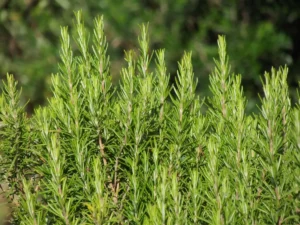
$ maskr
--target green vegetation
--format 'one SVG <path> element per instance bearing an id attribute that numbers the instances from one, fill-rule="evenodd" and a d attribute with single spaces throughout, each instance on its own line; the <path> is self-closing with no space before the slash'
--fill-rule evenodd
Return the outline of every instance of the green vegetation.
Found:
<path id="1" fill-rule="evenodd" d="M 170 83 L 174 85 L 176 74 L 177 63 L 184 51 L 192 51 L 192 61 L 196 78 L 201 81 L 196 90 L 202 95 L 207 97 L 210 93 L 208 88 L 209 84 L 208 75 L 214 66 L 212 59 L 217 57 L 218 51 L 216 43 L 219 34 L 227 36 L 228 53 L 231 57 L 231 64 L 233 71 L 239 71 L 243 76 L 243 87 L 248 100 L 247 111 L 252 111 L 257 109 L 256 105 L 259 101 L 256 93 L 262 93 L 260 75 L 274 67 L 286 64 L 289 68 L 289 75 L 288 82 L 293 103 L 297 97 L 296 91 L 300 67 L 299 29 L 300 25 L 300 4 L 296 1 L 250 1 L 230 0 L 226 1 L 214 0 L 204 0 L 200 1 L 188 0 L 126 0 L 126 2 L 118 0 L 83 0 L 1 0 L 0 5 L 0 58 L 1 62 L 0 73 L 1 78 L 5 79 L 7 71 L 13 75 L 23 89 L 21 98 L 22 104 L 31 99 L 25 110 L 31 114 L 35 106 L 45 104 L 47 98 L 51 96 L 51 74 L 58 72 L 56 63 L 59 59 L 59 27 L 67 24 L 71 36 L 75 35 L 76 31 L 73 19 L 74 11 L 82 9 L 84 14 L 87 28 L 91 29 L 93 25 L 93 18 L 99 14 L 104 15 L 105 23 L 105 32 L 109 44 L 108 52 L 111 57 L 111 71 L 114 85 L 120 79 L 119 72 L 124 63 L 124 50 L 137 49 L 135 39 L 139 32 L 139 24 L 148 23 L 151 34 L 149 45 L 150 50 L 162 48 L 166 49 L 165 61 L 170 75 Z M 78 51 L 75 45 L 72 45 L 74 52 Z"/>
<path id="2" fill-rule="evenodd" d="M 113 86 L 102 16 L 95 19 L 93 32 L 89 34 L 83 23 L 81 13 L 77 12 L 76 19 L 75 52 L 66 26 L 61 29 L 61 43 L 59 72 L 51 77 L 53 97 L 49 98 L 48 106 L 36 108 L 31 118 L 26 116 L 24 106 L 20 106 L 21 92 L 17 90 L 17 84 L 12 75 L 8 75 L 0 99 L 1 182 L 9 184 L 5 192 L 15 209 L 11 219 L 13 224 L 293 224 L 300 223 L 300 178 L 300 97 L 296 106 L 292 106 L 288 91 L 286 67 L 266 73 L 263 80 L 263 92 L 258 114 L 249 115 L 245 113 L 247 103 L 241 84 L 241 75 L 231 74 L 224 35 L 218 37 L 218 49 L 219 57 L 215 62 L 215 68 L 210 76 L 210 86 L 211 96 L 206 99 L 196 94 L 197 84 L 193 70 L 191 53 L 185 53 L 178 65 L 178 75 L 173 86 L 165 64 L 165 50 L 150 51 L 147 26 L 140 26 L 139 49 L 126 51 L 125 58 L 127 65 L 121 71 L 121 79 L 118 87 Z"/>

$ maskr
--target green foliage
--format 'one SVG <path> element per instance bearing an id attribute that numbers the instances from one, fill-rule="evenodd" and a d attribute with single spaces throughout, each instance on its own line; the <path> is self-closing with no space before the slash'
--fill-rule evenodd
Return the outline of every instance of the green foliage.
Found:
<path id="1" fill-rule="evenodd" d="M 21 94 L 16 88 L 16 83 L 11 75 L 7 77 L 0 100 L 1 182 L 9 184 L 9 188 L 4 192 L 15 205 L 12 224 L 250 224 L 296 224 L 300 222 L 299 210 L 300 176 L 300 101 L 294 108 L 289 98 L 287 82 L 288 68 L 272 69 L 271 75 L 265 74 L 263 83 L 264 94 L 261 98 L 260 114 L 245 115 L 246 101 L 241 84 L 241 75 L 231 74 L 224 35 L 218 38 L 219 59 L 215 61 L 215 68 L 210 76 L 210 89 L 212 94 L 207 101 L 196 94 L 197 82 L 192 68 L 192 53 L 185 53 L 178 65 L 178 75 L 173 86 L 169 84 L 170 79 L 166 67 L 164 50 L 150 51 L 147 26 L 141 26 L 138 51 L 129 50 L 125 54 L 127 66 L 122 69 L 120 83 L 117 88 L 113 86 L 102 17 L 95 18 L 93 34 L 89 34 L 83 23 L 81 13 L 77 11 L 75 42 L 79 51 L 74 52 L 67 27 L 61 28 L 61 43 L 59 72 L 52 76 L 52 95 L 47 106 L 37 108 L 31 118 L 27 117 L 19 101 Z M 150 68 L 151 61 L 155 61 L 155 69 Z M 203 103 L 209 109 L 203 113 Z"/>
<path id="2" fill-rule="evenodd" d="M 259 75 L 270 69 L 271 65 L 276 66 L 287 64 L 290 68 L 289 81 L 293 98 L 299 72 L 298 66 L 299 62 L 298 50 L 299 5 L 289 1 L 282 4 L 275 1 L 263 1 L 253 2 L 233 0 L 228 1 L 212 0 L 193 1 L 187 0 L 129 0 L 125 1 L 97 0 L 52 0 L 1 0 L 0 5 L 0 58 L 1 62 L 0 75 L 4 80 L 6 72 L 12 73 L 23 87 L 22 102 L 31 101 L 26 105 L 26 109 L 31 115 L 34 106 L 44 104 L 47 97 L 51 96 L 50 88 L 51 84 L 50 74 L 57 72 L 56 63 L 59 57 L 59 28 L 61 24 L 68 25 L 70 34 L 76 33 L 75 25 L 71 19 L 75 10 L 83 9 L 87 27 L 91 28 L 93 24 L 93 18 L 99 13 L 104 15 L 106 25 L 105 29 L 110 46 L 108 50 L 112 58 L 111 74 L 115 83 L 119 78 L 119 71 L 123 64 L 123 50 L 137 48 L 135 41 L 139 24 L 150 22 L 151 40 L 149 40 L 149 49 L 165 48 L 167 52 L 165 59 L 169 69 L 171 84 L 176 76 L 176 66 L 184 50 L 193 50 L 192 62 L 196 72 L 195 77 L 201 80 L 197 91 L 204 95 L 209 95 L 208 85 L 209 81 L 207 74 L 215 67 L 211 58 L 217 57 L 218 50 L 215 44 L 218 34 L 226 35 L 231 64 L 233 69 L 243 74 L 243 83 L 249 103 L 246 109 L 254 110 L 258 101 L 257 92 L 261 90 Z M 72 48 L 76 53 L 78 48 L 72 43 Z"/>

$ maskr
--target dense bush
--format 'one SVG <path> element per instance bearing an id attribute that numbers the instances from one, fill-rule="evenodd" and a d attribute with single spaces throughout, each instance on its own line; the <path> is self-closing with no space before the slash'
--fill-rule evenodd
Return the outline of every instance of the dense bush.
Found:
<path id="1" fill-rule="evenodd" d="M 107 54 L 107 44 L 103 31 L 103 18 L 96 18 L 94 33 L 87 35 L 80 13 L 76 13 L 76 34 L 75 41 L 79 50 L 78 54 L 73 51 L 67 28 L 62 28 L 59 73 L 52 76 L 52 87 L 53 97 L 49 98 L 49 106 L 37 108 L 31 118 L 27 117 L 23 106 L 19 105 L 21 94 L 12 75 L 8 75 L 0 100 L 1 182 L 9 184 L 5 192 L 14 208 L 12 223 L 17 224 L 296 224 L 300 222 L 299 212 L 300 156 L 300 100 L 294 108 L 289 98 L 286 67 L 265 74 L 263 84 L 264 93 L 261 97 L 260 114 L 245 115 L 246 102 L 241 84 L 241 75 L 231 74 L 224 36 L 218 36 L 219 59 L 215 61 L 215 68 L 210 76 L 210 88 L 212 95 L 206 99 L 195 94 L 197 82 L 194 76 L 190 53 L 185 52 L 178 66 L 178 76 L 174 85 L 169 84 L 170 77 L 166 69 L 164 50 L 150 51 L 146 25 L 141 27 L 138 51 L 126 51 L 127 66 L 122 69 L 120 85 L 115 88 L 112 84 L 109 58 Z M 150 69 L 151 60 L 155 62 L 155 69 Z"/>

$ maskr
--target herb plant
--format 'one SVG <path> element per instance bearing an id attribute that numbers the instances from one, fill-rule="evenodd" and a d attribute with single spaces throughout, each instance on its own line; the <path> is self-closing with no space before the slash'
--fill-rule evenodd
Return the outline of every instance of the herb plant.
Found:
<path id="1" fill-rule="evenodd" d="M 107 54 L 107 44 L 103 30 L 103 17 L 95 18 L 95 29 L 90 36 L 83 23 L 81 12 L 76 12 L 76 40 L 78 51 L 73 51 L 67 27 L 61 28 L 61 61 L 58 74 L 52 76 L 53 97 L 49 99 L 49 106 L 36 108 L 33 116 L 28 118 L 19 102 L 21 93 L 12 75 L 8 75 L 0 99 L 1 183 L 9 185 L 4 191 L 13 208 L 13 214 L 10 220 L 14 224 L 250 224 L 300 224 L 300 201 L 299 197 L 300 171 L 300 101 L 293 107 L 289 98 L 287 80 L 288 68 L 272 69 L 271 74 L 266 73 L 263 79 L 264 93 L 261 97 L 260 114 L 245 115 L 246 102 L 241 84 L 241 75 L 232 74 L 226 50 L 226 42 L 223 36 L 218 38 L 219 59 L 215 60 L 215 68 L 210 77 L 210 88 L 212 96 L 206 99 L 195 93 L 197 82 L 194 77 L 190 53 L 185 53 L 178 65 L 178 75 L 174 86 L 169 85 L 169 76 L 165 65 L 165 50 L 150 51 L 148 43 L 148 26 L 142 25 L 139 40 L 139 50 L 125 52 L 126 67 L 122 69 L 120 85 L 114 87 L 110 73 L 110 60 Z M 157 67 L 152 71 L 149 66 L 154 61 Z"/>

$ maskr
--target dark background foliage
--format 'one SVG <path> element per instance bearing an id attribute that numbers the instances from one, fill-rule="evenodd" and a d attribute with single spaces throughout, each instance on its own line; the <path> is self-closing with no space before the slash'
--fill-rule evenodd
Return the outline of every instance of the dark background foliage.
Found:
<path id="1" fill-rule="evenodd" d="M 300 68 L 300 31 L 300 5 L 299 1 L 268 0 L 264 1 L 254 0 L 139 0 L 88 0 L 84 1 L 76 0 L 0 0 L 0 74 L 3 79 L 7 72 L 13 73 L 23 88 L 23 101 L 31 100 L 27 107 L 28 111 L 32 112 L 34 106 L 38 104 L 45 104 L 45 99 L 50 95 L 50 75 L 57 72 L 57 62 L 59 62 L 60 26 L 69 26 L 72 31 L 75 10 L 82 9 L 87 27 L 92 27 L 93 18 L 98 15 L 104 15 L 106 35 L 109 45 L 109 51 L 112 61 L 112 74 L 117 82 L 120 68 L 123 64 L 124 50 L 136 48 L 140 24 L 149 22 L 151 49 L 165 48 L 168 68 L 173 80 L 176 75 L 177 63 L 185 50 L 193 52 L 193 63 L 195 75 L 199 80 L 198 90 L 202 94 L 208 95 L 208 77 L 214 64 L 212 59 L 217 56 L 217 34 L 225 34 L 233 73 L 242 73 L 244 90 L 249 98 L 248 110 L 253 111 L 258 98 L 256 93 L 261 92 L 260 78 L 265 71 L 270 71 L 271 66 L 278 67 L 286 64 L 289 68 L 289 82 L 292 97 L 295 96 L 295 88 L 299 79 L 298 76 Z"/>

